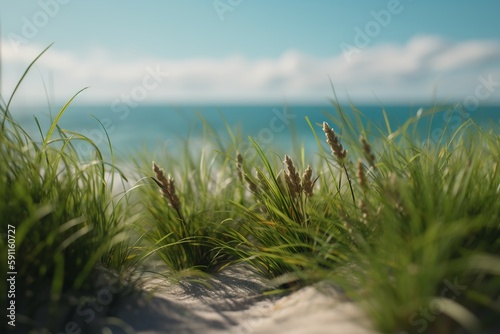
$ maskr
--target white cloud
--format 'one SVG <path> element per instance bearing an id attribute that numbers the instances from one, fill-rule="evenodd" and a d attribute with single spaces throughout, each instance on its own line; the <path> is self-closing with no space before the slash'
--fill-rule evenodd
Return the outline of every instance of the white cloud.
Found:
<path id="1" fill-rule="evenodd" d="M 150 68 L 158 68 L 170 74 L 156 88 L 147 90 L 147 94 L 140 97 L 140 103 L 183 102 L 187 103 L 252 101 L 257 102 L 309 102 L 324 103 L 332 94 L 328 76 L 330 76 L 340 97 L 350 96 L 355 103 L 374 102 L 376 96 L 385 103 L 400 102 L 412 103 L 433 98 L 433 90 L 437 85 L 438 97 L 445 99 L 460 99 L 473 93 L 479 82 L 478 77 L 492 76 L 494 82 L 500 81 L 500 40 L 473 40 L 453 43 L 434 36 L 416 36 L 403 45 L 391 44 L 381 44 L 363 49 L 348 63 L 342 54 L 327 58 L 318 58 L 295 51 L 288 51 L 277 58 L 249 59 L 238 54 L 222 59 L 194 58 L 179 60 L 149 58 L 130 61 L 116 60 L 107 50 L 91 50 L 83 54 L 51 48 L 37 63 L 37 68 L 26 81 L 17 99 L 35 102 L 46 100 L 45 82 L 51 97 L 62 103 L 84 86 L 92 87 L 77 99 L 84 102 L 111 103 L 125 94 L 139 93 Z M 12 90 L 25 68 L 43 48 L 35 45 L 24 46 L 17 54 L 4 39 L 2 46 L 2 92 L 5 98 Z M 500 87 L 496 87 L 487 100 L 500 102 Z"/>

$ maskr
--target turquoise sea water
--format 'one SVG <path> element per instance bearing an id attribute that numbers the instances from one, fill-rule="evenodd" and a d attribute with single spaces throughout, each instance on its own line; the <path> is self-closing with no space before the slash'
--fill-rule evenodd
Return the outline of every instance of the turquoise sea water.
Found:
<path id="1" fill-rule="evenodd" d="M 106 152 L 107 142 L 103 127 L 107 130 L 114 148 L 119 156 L 143 149 L 154 150 L 161 147 L 174 151 L 181 147 L 186 138 L 190 138 L 190 145 L 195 149 L 208 142 L 203 137 L 203 118 L 215 131 L 208 135 L 217 137 L 226 142 L 230 142 L 228 127 L 245 138 L 251 136 L 266 149 L 274 148 L 288 150 L 292 145 L 292 136 L 295 132 L 298 143 L 303 143 L 307 149 L 315 150 L 317 144 L 305 117 L 309 118 L 315 129 L 321 132 L 320 124 L 325 120 L 334 125 L 330 118 L 339 116 L 332 105 L 292 105 L 288 106 L 270 105 L 174 106 L 138 106 L 134 108 L 124 106 L 75 106 L 69 107 L 60 120 L 60 127 L 84 134 L 96 142 Z M 500 106 L 481 106 L 471 111 L 459 106 L 451 106 L 447 108 L 440 107 L 441 112 L 435 114 L 431 122 L 431 117 L 423 117 L 418 130 L 420 138 L 433 140 L 438 139 L 445 128 L 452 130 L 456 129 L 468 119 L 472 119 L 483 127 L 488 127 L 495 123 L 500 128 Z M 44 129 L 48 129 L 51 117 L 46 106 L 38 108 L 26 108 L 16 114 L 16 110 L 12 110 L 13 116 L 36 138 L 37 130 L 33 115 L 39 119 Z M 400 106 L 384 106 L 393 131 L 411 117 L 416 115 L 421 107 L 427 110 L 428 106 Z M 366 118 L 365 123 L 371 122 L 370 132 L 376 135 L 378 126 L 387 134 L 382 108 L 378 106 L 355 106 Z M 82 142 L 78 149 L 84 154 L 90 150 Z M 347 115 L 353 115 L 352 109 L 348 106 L 343 108 Z M 53 117 L 58 110 L 52 110 Z M 346 129 L 336 129 L 341 132 Z M 96 119 L 101 120 L 102 126 Z"/>

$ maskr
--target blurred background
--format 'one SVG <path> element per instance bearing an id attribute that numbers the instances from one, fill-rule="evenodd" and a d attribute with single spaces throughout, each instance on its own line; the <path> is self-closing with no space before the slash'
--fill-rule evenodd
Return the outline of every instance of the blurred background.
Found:
<path id="1" fill-rule="evenodd" d="M 385 107 L 395 123 L 402 122 L 421 108 L 435 104 L 446 105 L 459 113 L 460 123 L 471 117 L 483 122 L 499 122 L 500 88 L 500 1 L 470 1 L 390 0 L 355 2 L 328 0 L 303 1 L 283 0 L 266 1 L 262 0 L 102 1 L 41 0 L 32 2 L 0 0 L 1 55 L 0 92 L 4 106 L 29 63 L 50 44 L 54 43 L 30 71 L 12 100 L 10 107 L 12 114 L 29 128 L 34 129 L 33 115 L 47 121 L 80 89 L 89 87 L 76 98 L 60 122 L 63 126 L 84 133 L 99 143 L 104 142 L 103 126 L 121 152 L 142 146 L 176 145 L 176 139 L 187 134 L 196 137 L 197 113 L 202 114 L 220 133 L 226 133 L 223 118 L 233 127 L 239 127 L 244 135 L 254 136 L 267 145 L 282 145 L 289 136 L 292 120 L 299 134 L 310 131 L 303 117 L 308 114 L 315 123 L 325 120 L 324 113 L 334 111 L 329 101 L 336 96 L 342 104 L 352 103 L 374 120 L 382 119 L 380 111 Z M 102 126 L 89 115 L 93 115 L 103 122 Z"/>

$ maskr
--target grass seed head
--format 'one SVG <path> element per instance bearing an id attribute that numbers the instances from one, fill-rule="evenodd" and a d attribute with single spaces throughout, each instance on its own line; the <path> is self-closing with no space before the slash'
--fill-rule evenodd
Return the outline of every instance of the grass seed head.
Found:
<path id="1" fill-rule="evenodd" d="M 175 185 L 174 180 L 169 174 L 168 178 L 167 178 L 163 169 L 161 168 L 153 161 L 153 170 L 157 179 L 161 185 L 161 192 L 163 196 L 168 200 L 170 204 L 175 210 L 180 212 L 181 203 L 179 198 L 176 193 Z"/>
<path id="2" fill-rule="evenodd" d="M 170 203 L 175 210 L 180 211 L 181 203 L 179 197 L 177 196 L 175 186 L 174 180 L 169 174 L 167 181 L 168 181 L 167 186 L 168 191 L 169 195 L 169 199 Z"/>
<path id="3" fill-rule="evenodd" d="M 237 156 L 237 165 L 236 163 L 238 179 L 241 181 L 239 182 L 243 182 L 243 157 L 238 151 Z"/>
<path id="4" fill-rule="evenodd" d="M 370 166 L 375 168 L 375 156 L 371 148 L 371 147 L 365 137 L 361 136 L 360 137 L 360 142 L 362 145 L 364 153 L 369 165 Z"/>
<path id="5" fill-rule="evenodd" d="M 335 133 L 333 129 L 329 126 L 327 122 L 323 122 L 323 130 L 327 139 L 326 140 L 330 147 L 334 156 L 336 157 L 340 160 L 342 160 L 347 156 L 347 152 L 343 147 L 338 137 Z"/>
<path id="6" fill-rule="evenodd" d="M 288 186 L 293 197 L 295 197 L 299 196 L 302 190 L 301 179 L 299 173 L 297 172 L 292 160 L 291 159 L 288 155 L 285 155 L 285 162 L 287 166 L 287 169 L 285 175 L 285 180 Z"/>
<path id="7" fill-rule="evenodd" d="M 314 183 L 312 180 L 312 170 L 310 166 L 308 165 L 302 177 L 302 187 L 307 197 L 311 197 L 313 195 L 313 191 Z"/>
<path id="8" fill-rule="evenodd" d="M 258 188 L 254 181 L 246 174 L 244 174 L 244 180 L 247 182 L 249 190 L 253 193 L 257 193 L 258 189 Z"/>
<path id="9" fill-rule="evenodd" d="M 153 161 L 152 163 L 152 167 L 155 174 L 156 178 L 160 183 L 161 187 L 161 191 L 162 195 L 166 198 L 168 198 L 167 189 L 168 180 L 166 178 L 164 170 L 161 168 Z"/>

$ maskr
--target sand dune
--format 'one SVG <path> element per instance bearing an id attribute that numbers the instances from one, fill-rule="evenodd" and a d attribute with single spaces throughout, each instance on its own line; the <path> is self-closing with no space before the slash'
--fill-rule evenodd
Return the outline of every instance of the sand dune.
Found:
<path id="1" fill-rule="evenodd" d="M 109 320 L 115 317 L 121 319 L 129 324 L 128 332 L 145 334 L 162 333 L 232 333 L 237 334 L 254 333 L 258 334 L 275 333 L 375 333 L 369 329 L 369 323 L 361 311 L 332 286 L 325 283 L 307 287 L 285 296 L 266 296 L 262 293 L 268 286 L 267 282 L 243 267 L 229 269 L 208 280 L 208 285 L 197 282 L 182 283 L 157 287 L 156 282 L 148 287 L 157 289 L 153 294 L 144 293 L 134 297 L 125 297 L 106 312 Z M 113 333 L 127 333 L 127 328 L 112 326 Z"/>

